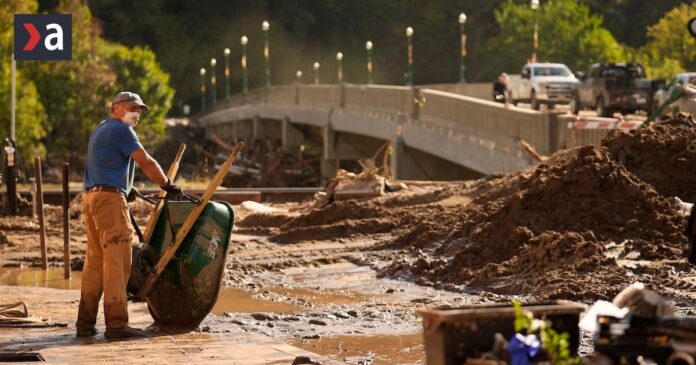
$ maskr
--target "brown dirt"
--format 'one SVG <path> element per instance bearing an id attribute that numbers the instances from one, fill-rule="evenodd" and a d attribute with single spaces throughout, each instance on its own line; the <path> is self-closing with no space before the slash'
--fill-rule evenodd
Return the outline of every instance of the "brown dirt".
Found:
<path id="1" fill-rule="evenodd" d="M 611 131 L 603 141 L 602 145 L 608 148 L 612 156 L 640 179 L 653 185 L 658 192 L 666 196 L 675 196 L 685 201 L 696 202 L 696 175 L 692 172 L 696 164 L 696 125 L 692 117 L 680 116 L 667 122 L 653 124 L 647 128 L 641 128 L 628 131 L 618 130 Z"/>
<path id="2" fill-rule="evenodd" d="M 528 170 L 473 182 L 414 188 L 407 192 L 389 194 L 373 200 L 336 202 L 296 217 L 279 227 L 271 240 L 280 243 L 335 239 L 357 239 L 362 236 L 384 234 L 380 248 L 396 248 L 392 263 L 381 271 L 384 275 L 409 277 L 422 284 L 494 291 L 503 294 L 530 294 L 545 298 L 591 299 L 611 297 L 630 281 L 627 271 L 607 255 L 603 247 L 610 244 L 623 244 L 623 254 L 634 253 L 635 260 L 677 260 L 684 256 L 686 240 L 682 233 L 685 220 L 676 204 L 655 191 L 652 186 L 642 181 L 613 159 L 606 148 L 584 147 L 558 153 L 542 164 Z M 278 217 L 269 222 L 277 227 Z M 255 224 L 264 224 L 254 216 Z"/>

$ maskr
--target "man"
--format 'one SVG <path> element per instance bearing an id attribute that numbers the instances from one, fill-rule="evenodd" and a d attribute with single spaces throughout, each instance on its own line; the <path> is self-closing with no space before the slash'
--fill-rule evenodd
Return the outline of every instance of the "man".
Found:
<path id="1" fill-rule="evenodd" d="M 505 72 L 499 75 L 497 81 L 493 85 L 493 97 L 494 101 L 502 103 L 506 103 L 507 95 L 508 92 L 507 85 L 508 76 Z"/>
<path id="2" fill-rule="evenodd" d="M 87 235 L 87 252 L 82 275 L 81 292 L 77 322 L 77 336 L 91 336 L 96 334 L 95 326 L 100 298 L 104 292 L 105 338 L 141 337 L 143 330 L 128 327 L 128 316 L 126 287 L 131 268 L 131 247 L 133 231 L 126 199 L 135 193 L 132 185 L 134 176 L 135 162 L 143 169 L 148 178 L 171 194 L 181 194 L 181 189 L 169 181 L 160 166 L 143 148 L 134 130 L 139 121 L 141 113 L 145 113 L 150 109 L 137 94 L 130 92 L 119 92 L 113 100 L 109 118 L 101 122 L 92 133 L 89 140 L 84 180 L 85 197 L 83 209 Z"/>

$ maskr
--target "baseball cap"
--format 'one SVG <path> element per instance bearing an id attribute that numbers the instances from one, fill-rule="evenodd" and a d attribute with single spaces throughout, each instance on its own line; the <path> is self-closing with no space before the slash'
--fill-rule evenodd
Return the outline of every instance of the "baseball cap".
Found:
<path id="1" fill-rule="evenodd" d="M 132 92 L 124 91 L 119 93 L 113 98 L 112 104 L 123 102 L 128 102 L 132 105 L 135 105 L 143 107 L 146 114 L 149 110 L 149 107 L 144 103 L 139 95 Z"/>

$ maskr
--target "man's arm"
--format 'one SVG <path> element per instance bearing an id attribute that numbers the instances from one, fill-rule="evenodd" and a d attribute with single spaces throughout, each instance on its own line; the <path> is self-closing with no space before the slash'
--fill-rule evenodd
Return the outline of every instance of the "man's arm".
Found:
<path id="1" fill-rule="evenodd" d="M 140 147 L 131 154 L 131 156 L 136 162 L 144 171 L 148 178 L 158 185 L 161 186 L 165 186 L 168 180 L 161 167 L 156 160 L 151 157 L 145 150 L 144 148 Z"/>

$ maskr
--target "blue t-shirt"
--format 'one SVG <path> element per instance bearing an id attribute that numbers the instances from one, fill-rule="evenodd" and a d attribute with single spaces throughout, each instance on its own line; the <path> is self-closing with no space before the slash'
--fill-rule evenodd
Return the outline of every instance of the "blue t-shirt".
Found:
<path id="1" fill-rule="evenodd" d="M 142 146 L 133 128 L 118 120 L 110 118 L 101 122 L 92 133 L 89 140 L 84 179 L 84 186 L 85 192 L 96 185 L 104 185 L 119 188 L 127 195 L 133 185 L 135 162 L 130 155 Z"/>

